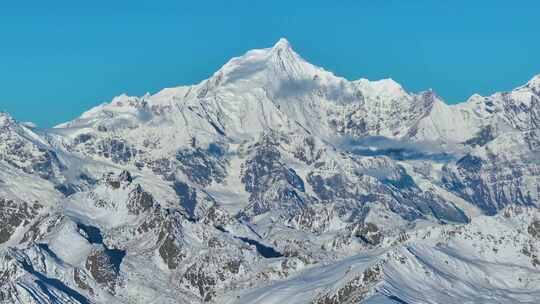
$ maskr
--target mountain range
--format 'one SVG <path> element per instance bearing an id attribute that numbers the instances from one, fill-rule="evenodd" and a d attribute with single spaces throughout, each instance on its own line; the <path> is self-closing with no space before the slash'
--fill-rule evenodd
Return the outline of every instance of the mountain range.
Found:
<path id="1" fill-rule="evenodd" d="M 87 111 L 74 120 L 46 129 L 19 122 L 7 113 L 0 113 L 0 303 L 291 303 L 333 304 L 342 303 L 394 304 L 433 303 L 539 303 L 540 284 L 540 75 L 512 91 L 485 96 L 473 95 L 465 102 L 449 106 L 432 90 L 413 94 L 391 79 L 350 81 L 305 61 L 284 38 L 270 48 L 253 50 L 231 60 L 207 79 L 195 85 L 175 87 L 138 97 L 122 95 Z"/>

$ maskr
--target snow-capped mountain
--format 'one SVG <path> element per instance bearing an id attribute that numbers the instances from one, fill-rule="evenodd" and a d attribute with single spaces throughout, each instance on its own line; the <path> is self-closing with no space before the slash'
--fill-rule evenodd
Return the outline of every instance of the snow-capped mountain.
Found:
<path id="1" fill-rule="evenodd" d="M 486 97 L 475 95 L 462 104 L 448 105 L 432 91 L 409 93 L 392 79 L 349 81 L 303 60 L 283 38 L 271 48 L 250 51 L 231 60 L 209 78 L 196 85 L 170 88 L 140 97 L 121 95 L 82 114 L 79 118 L 47 130 L 19 122 L 6 113 L 0 113 L 0 302 L 7 303 L 278 303 L 535 303 L 539 297 L 540 196 L 540 75 L 515 90 Z"/>

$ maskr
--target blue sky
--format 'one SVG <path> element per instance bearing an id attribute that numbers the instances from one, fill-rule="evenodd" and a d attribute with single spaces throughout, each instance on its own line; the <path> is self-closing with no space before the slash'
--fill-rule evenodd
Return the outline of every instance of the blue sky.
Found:
<path id="1" fill-rule="evenodd" d="M 296 51 L 309 61 L 350 79 L 364 78 L 375 79 L 390 77 L 401 83 L 407 90 L 416 91 L 432 88 L 449 103 L 461 102 L 474 93 L 489 94 L 495 91 L 508 90 L 524 83 L 540 71 L 540 28 L 538 24 L 540 5 L 537 1 L 459 0 L 357 1 L 156 1 L 77 1 L 58 0 L 54 1 L 0 1 L 0 109 L 9 112 L 21 121 L 34 121 L 44 128 L 73 118 L 89 108 L 124 92 L 133 95 L 155 92 L 164 87 L 196 83 L 208 77 L 231 57 L 240 55 L 249 49 L 272 46 L 280 37 L 286 37 Z"/>

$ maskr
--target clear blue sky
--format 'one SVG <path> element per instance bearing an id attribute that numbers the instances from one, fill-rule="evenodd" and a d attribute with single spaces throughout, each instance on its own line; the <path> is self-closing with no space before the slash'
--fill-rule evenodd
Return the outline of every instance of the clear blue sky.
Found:
<path id="1" fill-rule="evenodd" d="M 432 88 L 449 103 L 462 101 L 475 92 L 486 94 L 519 86 L 540 72 L 540 1 L 427 0 L 331 1 L 157 1 L 78 1 L 56 0 L 52 1 L 0 1 L 0 109 L 8 111 L 20 121 L 34 121 L 44 128 L 74 118 L 87 109 L 122 93 L 139 95 L 175 85 L 196 83 L 208 77 L 231 57 L 240 55 L 249 49 L 272 46 L 280 37 L 286 37 L 300 54 L 309 61 L 350 79 L 365 77 L 371 79 L 390 77 L 401 83 L 407 90 L 416 91 Z"/>

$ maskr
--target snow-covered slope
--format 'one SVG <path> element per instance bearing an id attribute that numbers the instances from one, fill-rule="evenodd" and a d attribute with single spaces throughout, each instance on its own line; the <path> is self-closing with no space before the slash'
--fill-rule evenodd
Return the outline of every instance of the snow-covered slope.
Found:
<path id="1" fill-rule="evenodd" d="M 466 225 L 429 227 L 407 231 L 391 241 L 384 249 L 369 250 L 327 265 L 313 267 L 288 279 L 261 287 L 240 291 L 225 298 L 223 303 L 397 303 L 535 303 L 540 296 L 540 291 L 537 286 L 540 281 L 540 273 L 537 269 L 539 214 L 537 209 L 510 207 L 495 217 L 479 216 Z"/>
<path id="2" fill-rule="evenodd" d="M 6 113 L 0 113 L 0 302 L 11 303 L 454 303 L 534 303 L 540 295 L 538 266 L 540 183 L 540 76 L 515 90 L 486 97 L 475 95 L 462 104 L 448 105 L 432 91 L 410 93 L 392 79 L 349 81 L 304 61 L 283 38 L 270 48 L 253 50 L 231 60 L 209 78 L 196 85 L 170 88 L 140 97 L 119 96 L 82 114 L 79 118 L 47 130 L 17 121 Z"/>

